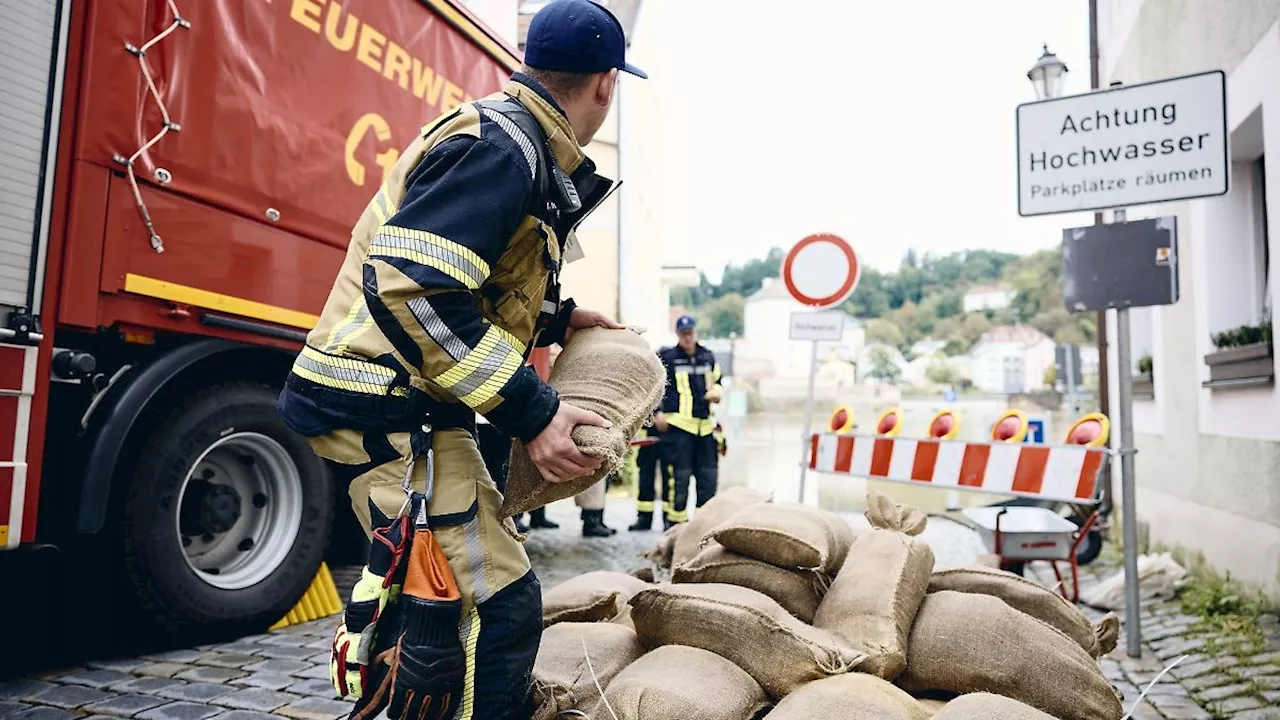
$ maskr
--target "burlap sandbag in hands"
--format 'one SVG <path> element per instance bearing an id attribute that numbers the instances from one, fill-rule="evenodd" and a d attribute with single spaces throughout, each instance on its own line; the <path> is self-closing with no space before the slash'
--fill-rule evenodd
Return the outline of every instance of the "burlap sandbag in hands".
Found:
<path id="1" fill-rule="evenodd" d="M 929 594 L 921 606 L 911 633 L 908 667 L 897 683 L 910 692 L 938 690 L 963 693 L 990 692 L 1020 701 L 1061 720 L 1119 720 L 1123 714 L 1119 698 L 1101 672 L 1098 663 L 1073 640 L 1050 625 L 1013 608 L 1000 599 L 988 595 L 941 591 Z"/>
<path id="2" fill-rule="evenodd" d="M 935 720 L 1055 720 L 1052 716 L 1009 698 L 987 693 L 972 693 L 953 700 L 933 716 Z"/>
<path id="3" fill-rule="evenodd" d="M 665 369 L 647 343 L 634 331 L 589 328 L 576 331 L 556 360 L 548 382 L 559 394 L 561 401 L 596 413 L 613 424 L 610 429 L 580 425 L 572 431 L 573 440 L 584 455 L 604 460 L 601 467 L 590 475 L 561 483 L 547 483 L 533 463 L 524 444 L 518 441 L 513 443 L 508 479 L 501 517 L 517 515 L 558 500 L 576 495 L 619 469 L 633 436 L 658 405 L 665 387 Z"/>
<path id="4" fill-rule="evenodd" d="M 554 720 L 560 713 L 571 710 L 587 713 L 594 711 L 600 696 L 596 683 L 605 688 L 618 673 L 641 657 L 646 651 L 631 628 L 612 623 L 561 623 L 548 628 L 543 632 L 533 671 L 534 720 Z"/>
<path id="5" fill-rule="evenodd" d="M 678 523 L 673 525 L 664 532 L 653 549 L 644 557 L 660 568 L 671 568 L 673 564 L 673 558 L 678 540 L 690 523 Z"/>
<path id="6" fill-rule="evenodd" d="M 933 574 L 928 585 L 929 592 L 947 590 L 989 595 L 999 598 L 1011 606 L 1056 628 L 1076 641 L 1084 649 L 1096 658 L 1114 649 L 1119 621 L 1111 614 L 1095 628 L 1083 614 L 1057 592 L 1012 573 L 980 566 L 939 570 Z"/>
<path id="7" fill-rule="evenodd" d="M 699 551 L 705 537 L 741 509 L 754 504 L 770 502 L 772 496 L 746 487 L 739 486 L 721 490 L 704 505 L 696 509 L 691 520 L 684 524 L 685 528 L 676 539 L 672 560 L 673 565 L 683 564 L 694 557 Z"/>
<path id="8" fill-rule="evenodd" d="M 726 583 L 755 590 L 771 598 L 801 621 L 811 624 L 817 607 L 829 583 L 825 577 L 813 572 L 784 569 L 728 550 L 716 542 L 710 541 L 693 559 L 674 568 L 671 579 L 673 583 Z"/>
<path id="9" fill-rule="evenodd" d="M 754 590 L 726 584 L 682 584 L 656 587 L 639 593 L 631 600 L 632 618 L 638 635 L 646 646 L 687 645 L 714 652 L 746 671 L 775 699 L 783 697 L 805 683 L 849 671 L 865 660 L 865 656 L 836 635 L 808 626 L 790 614 L 775 601 Z"/>
<path id="10" fill-rule="evenodd" d="M 860 673 L 851 673 L 815 681 L 801 687 L 784 698 L 765 716 L 763 720 L 928 720 L 930 714 L 918 701 L 892 684 L 873 676 Z"/>
<path id="11" fill-rule="evenodd" d="M 797 503 L 750 504 L 737 511 L 706 536 L 732 551 L 782 568 L 807 570 L 834 574 L 842 565 L 855 536 L 848 522 L 835 513 Z"/>
<path id="12" fill-rule="evenodd" d="M 626 573 L 607 571 L 593 571 L 572 578 L 548 590 L 543 592 L 543 620 L 545 628 L 560 622 L 598 622 L 612 619 L 624 610 L 632 596 L 652 585 Z"/>
<path id="13" fill-rule="evenodd" d="M 768 705 L 768 699 L 761 687 L 751 676 L 731 662 L 708 651 L 692 647 L 674 645 L 654 650 L 628 666 L 607 685 L 604 697 L 591 716 L 592 720 L 750 720 Z"/>
<path id="14" fill-rule="evenodd" d="M 925 594 L 934 564 L 934 554 L 927 544 L 915 537 L 924 530 L 928 518 L 919 510 L 896 504 L 880 493 L 870 492 L 865 514 L 873 529 L 857 538 L 848 552 L 848 556 L 815 614 L 813 625 L 836 633 L 870 657 L 858 670 L 889 680 L 896 678 L 908 663 L 908 641 L 914 619 Z"/>

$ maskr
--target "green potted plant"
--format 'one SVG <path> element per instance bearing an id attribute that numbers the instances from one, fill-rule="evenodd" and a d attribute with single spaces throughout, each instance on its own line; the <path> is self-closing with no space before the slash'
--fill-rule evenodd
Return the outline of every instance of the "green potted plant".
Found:
<path id="1" fill-rule="evenodd" d="M 1151 355 L 1147 354 L 1140 357 L 1137 362 L 1137 374 L 1132 377 L 1132 391 L 1135 398 L 1148 399 L 1154 399 L 1153 360 Z"/>
<path id="2" fill-rule="evenodd" d="M 1268 311 L 1258 325 L 1246 325 L 1210 335 L 1215 351 L 1204 357 L 1210 371 L 1210 379 L 1203 384 L 1207 387 L 1221 387 L 1267 385 L 1274 383 L 1274 364 L 1271 320 Z"/>

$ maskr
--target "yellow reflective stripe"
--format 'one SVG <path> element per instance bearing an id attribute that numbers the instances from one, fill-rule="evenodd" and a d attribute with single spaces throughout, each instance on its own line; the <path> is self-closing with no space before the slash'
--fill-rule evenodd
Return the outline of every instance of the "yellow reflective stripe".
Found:
<path id="1" fill-rule="evenodd" d="M 722 377 L 722 371 L 719 363 L 718 362 L 714 364 L 712 371 L 713 384 L 718 385 Z"/>
<path id="2" fill-rule="evenodd" d="M 489 277 L 490 266 L 474 252 L 462 245 L 432 233 L 389 225 L 384 225 L 377 231 L 369 249 L 370 256 L 400 258 L 438 270 L 461 283 L 470 290 L 476 290 Z"/>
<path id="3" fill-rule="evenodd" d="M 330 332 L 322 349 L 326 353 L 333 355 L 341 355 L 345 353 L 349 345 L 366 330 L 374 325 L 363 296 L 356 299 L 343 322 L 336 325 Z"/>
<path id="4" fill-rule="evenodd" d="M 714 433 L 715 421 L 710 418 L 704 419 L 694 418 L 684 415 L 672 414 L 667 416 L 668 423 L 672 426 L 688 433 L 701 437 Z"/>
<path id="5" fill-rule="evenodd" d="M 523 345 L 508 332 L 494 325 L 490 325 L 480 342 L 449 370 L 433 378 L 438 384 L 470 407 L 477 407 L 493 398 L 518 370 L 523 363 Z"/>
<path id="6" fill-rule="evenodd" d="M 655 501 L 637 501 L 636 506 L 638 512 L 652 512 L 655 507 Z"/>
<path id="7" fill-rule="evenodd" d="M 468 629 L 464 644 L 465 659 L 465 675 L 462 701 L 455 717 L 456 720 L 472 720 L 474 709 L 475 675 L 475 666 L 476 650 L 481 627 L 481 619 L 477 608 L 472 608 L 466 622 Z"/>
<path id="8" fill-rule="evenodd" d="M 352 587 L 351 602 L 362 602 L 377 599 L 383 595 L 382 578 L 374 574 L 366 565 L 361 572 L 361 579 Z"/>
<path id="9" fill-rule="evenodd" d="M 693 403 L 692 392 L 689 377 L 689 373 L 676 373 L 676 384 L 679 400 L 679 414 L 687 416 L 692 416 L 692 407 Z"/>
<path id="10" fill-rule="evenodd" d="M 308 346 L 304 346 L 293 367 L 294 373 L 312 382 L 334 388 L 367 394 L 385 395 L 395 378 L 395 371 L 375 364 L 353 359 L 333 357 L 320 352 Z"/>

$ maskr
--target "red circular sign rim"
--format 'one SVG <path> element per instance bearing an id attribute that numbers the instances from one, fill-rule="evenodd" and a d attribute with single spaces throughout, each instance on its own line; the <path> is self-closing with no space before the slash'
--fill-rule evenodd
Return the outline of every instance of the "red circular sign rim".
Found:
<path id="1" fill-rule="evenodd" d="M 814 307 L 831 307 L 851 294 L 860 278 L 860 265 L 851 246 L 839 236 L 827 233 L 820 233 L 805 237 L 788 252 L 783 265 L 783 281 L 792 297 L 803 304 Z M 792 278 L 792 267 L 795 259 L 801 250 L 808 246 L 820 242 L 828 242 L 834 245 L 844 253 L 848 260 L 851 271 L 837 292 L 823 298 L 812 298 L 797 290 Z"/>

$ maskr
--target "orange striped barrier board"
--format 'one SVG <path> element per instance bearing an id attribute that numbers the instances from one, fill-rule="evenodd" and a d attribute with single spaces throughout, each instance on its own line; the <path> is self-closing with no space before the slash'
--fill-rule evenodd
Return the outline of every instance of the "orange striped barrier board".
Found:
<path id="1" fill-rule="evenodd" d="M 1098 503 L 1098 477 L 1108 452 L 1105 448 L 1076 445 L 1039 445 L 971 442 L 860 435 L 819 433 L 812 435 L 809 468 L 819 472 L 841 474 L 944 488 L 1007 495 L 1022 496 L 1082 504 Z"/>

